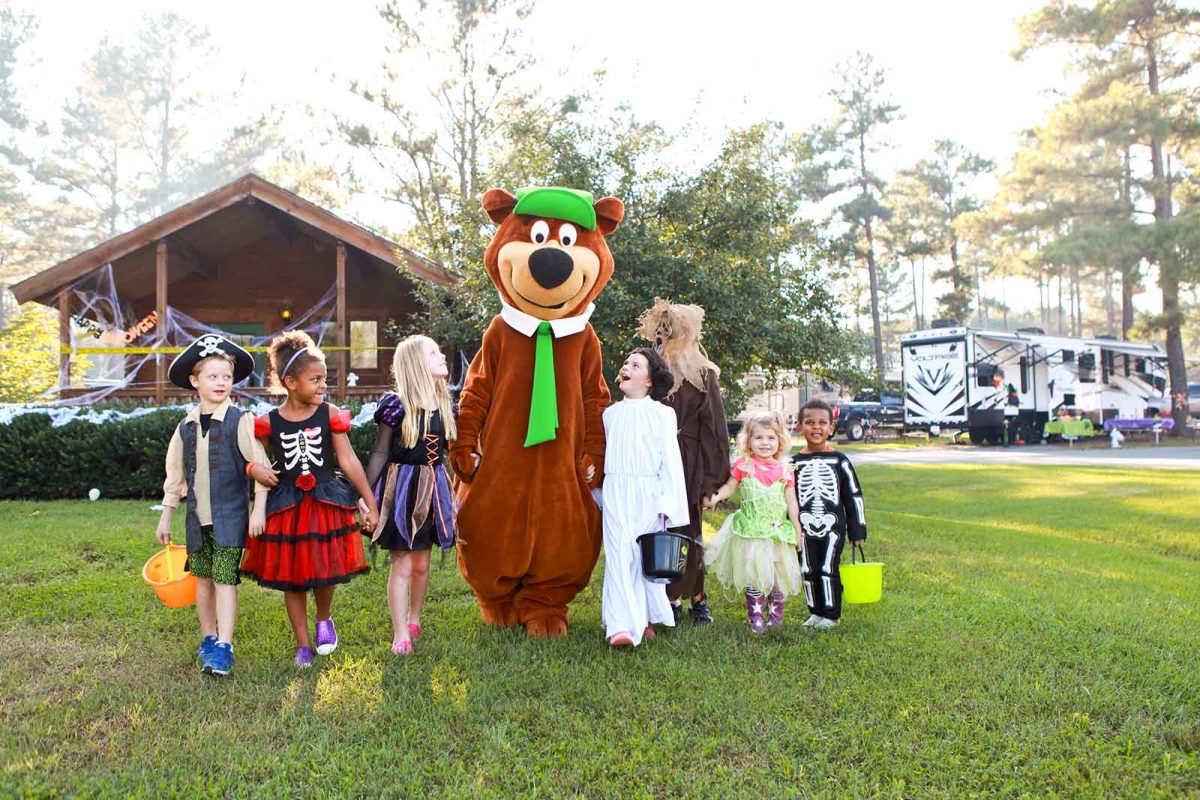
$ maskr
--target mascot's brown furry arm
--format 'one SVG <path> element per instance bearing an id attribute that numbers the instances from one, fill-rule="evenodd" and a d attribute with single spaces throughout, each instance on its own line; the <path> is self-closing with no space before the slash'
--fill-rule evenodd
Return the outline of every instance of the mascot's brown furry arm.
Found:
<path id="1" fill-rule="evenodd" d="M 589 582 L 602 541 L 601 516 L 589 490 L 601 482 L 605 447 L 601 415 L 611 398 L 603 376 L 599 341 L 589 322 L 594 300 L 612 276 L 614 263 L 604 237 L 615 230 L 625 214 L 621 201 L 610 197 L 594 202 L 590 193 L 556 187 L 519 189 L 516 196 L 496 188 L 484 193 L 483 208 L 499 227 L 485 253 L 485 267 L 500 296 L 502 307 L 485 332 L 481 348 L 469 367 L 460 405 L 457 440 L 451 446 L 450 459 L 459 478 L 458 559 L 462 573 L 475 592 L 485 623 L 503 627 L 520 624 L 535 638 L 562 636 L 567 630 L 567 605 Z"/>

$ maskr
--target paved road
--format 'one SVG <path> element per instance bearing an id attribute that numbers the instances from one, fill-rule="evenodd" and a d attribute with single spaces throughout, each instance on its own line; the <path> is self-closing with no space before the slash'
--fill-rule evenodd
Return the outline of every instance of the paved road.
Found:
<path id="1" fill-rule="evenodd" d="M 850 450 L 850 454 L 854 464 L 921 464 L 954 463 L 1099 466 L 1164 468 L 1171 469 L 1200 469 L 1200 446 L 1164 446 L 1114 449 L 1073 448 L 1036 446 L 1000 447 L 946 446 L 888 448 L 875 450 Z"/>

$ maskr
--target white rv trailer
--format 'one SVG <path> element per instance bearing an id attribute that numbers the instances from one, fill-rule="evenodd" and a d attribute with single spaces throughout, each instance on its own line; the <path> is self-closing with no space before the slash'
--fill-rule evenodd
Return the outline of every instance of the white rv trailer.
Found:
<path id="1" fill-rule="evenodd" d="M 1170 406 L 1165 393 L 1165 355 L 1157 346 L 1109 339 L 1048 336 L 1037 329 L 1023 329 L 1016 332 L 985 330 L 959 326 L 914 331 L 901 337 L 906 427 L 922 429 L 934 426 L 967 430 L 973 443 L 1001 442 L 1007 417 L 1016 439 L 1039 441 L 1046 421 L 1064 406 L 1090 417 L 1098 425 L 1110 417 L 1142 417 Z"/>

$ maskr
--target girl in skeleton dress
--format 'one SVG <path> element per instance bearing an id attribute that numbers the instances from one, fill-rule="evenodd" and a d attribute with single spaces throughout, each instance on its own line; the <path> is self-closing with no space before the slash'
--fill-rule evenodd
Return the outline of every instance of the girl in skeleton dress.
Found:
<path id="1" fill-rule="evenodd" d="M 443 462 L 447 441 L 455 438 L 455 423 L 447 381 L 448 372 L 446 358 L 432 339 L 414 334 L 397 345 L 393 360 L 394 390 L 381 397 L 375 415 L 379 435 L 367 467 L 368 479 L 382 514 L 376 528 L 363 530 L 373 543 L 390 551 L 387 599 L 393 626 L 392 653 L 399 655 L 409 655 L 421 633 L 420 617 L 428 587 L 430 555 L 434 545 L 449 549 L 455 542 L 454 501 Z"/>
<path id="2" fill-rule="evenodd" d="M 749 626 L 754 633 L 763 633 L 767 627 L 781 626 L 787 594 L 799 594 L 800 572 L 795 555 L 799 525 L 793 473 L 781 458 L 786 454 L 789 441 L 782 416 L 776 412 L 752 416 L 746 420 L 737 440 L 742 453 L 732 464 L 730 479 L 704 503 L 709 510 L 738 490 L 740 497 L 740 508 L 726 519 L 706 552 L 705 561 L 725 586 L 744 588 Z"/>
<path id="3" fill-rule="evenodd" d="M 847 535 L 853 544 L 865 540 L 867 534 L 863 501 L 859 482 L 849 459 L 828 444 L 834 430 L 832 407 L 820 400 L 809 400 L 801 409 L 801 431 L 806 441 L 806 447 L 792 459 L 795 472 L 795 491 L 800 513 L 802 540 L 799 546 L 804 592 L 811 615 L 804 625 L 820 629 L 837 626 L 841 611 L 842 586 L 839 571 L 840 559 Z"/>
<path id="4" fill-rule="evenodd" d="M 674 381 L 661 355 L 645 347 L 632 351 L 619 371 L 618 384 L 625 398 L 605 410 L 603 416 L 606 444 L 603 492 L 603 539 L 605 559 L 602 600 L 602 616 L 606 637 L 612 646 L 636 646 L 644 638 L 654 638 L 653 624 L 674 625 L 674 615 L 664 585 L 648 581 L 643 575 L 638 535 L 686 523 L 689 515 L 683 467 L 677 437 L 677 416 L 672 408 L 660 402 Z"/>
<path id="5" fill-rule="evenodd" d="M 281 590 L 297 646 L 295 662 L 298 667 L 312 666 L 314 654 L 308 627 L 307 592 L 312 589 L 316 603 L 315 652 L 325 655 L 336 649 L 339 639 L 330 613 L 335 586 L 368 571 L 355 512 L 362 509 L 366 526 L 373 530 L 379 513 L 362 467 L 349 442 L 350 414 L 324 402 L 326 371 L 324 355 L 307 334 L 292 330 L 273 340 L 268 355 L 277 381 L 287 390 L 287 400 L 267 416 L 256 418 L 255 436 L 268 441 L 280 478 L 268 495 L 265 532 L 250 539 L 241 571 L 265 586 Z M 350 481 L 350 486 L 335 474 L 335 463 Z M 356 494 L 366 501 L 356 504 Z"/>

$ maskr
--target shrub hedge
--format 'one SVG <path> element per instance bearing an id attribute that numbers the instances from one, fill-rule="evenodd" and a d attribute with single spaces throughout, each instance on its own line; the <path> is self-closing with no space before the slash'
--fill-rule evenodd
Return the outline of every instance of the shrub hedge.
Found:
<path id="1" fill-rule="evenodd" d="M 136 418 L 106 423 L 71 422 L 55 429 L 45 414 L 27 414 L 14 418 L 8 425 L 0 425 L 0 499 L 83 499 L 91 488 L 98 488 L 104 498 L 161 499 L 166 449 L 175 427 L 186 412 L 182 406 L 177 410 L 164 410 Z M 351 429 L 350 440 L 364 466 L 376 436 L 375 425 L 371 423 Z"/>

